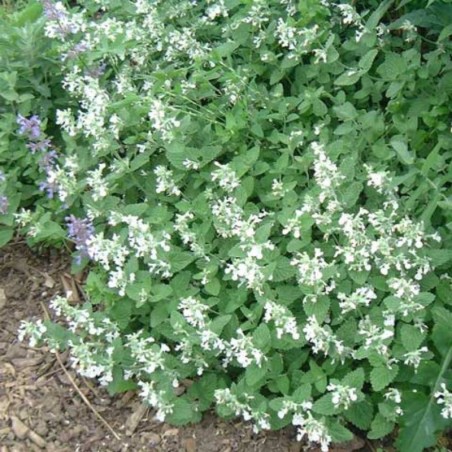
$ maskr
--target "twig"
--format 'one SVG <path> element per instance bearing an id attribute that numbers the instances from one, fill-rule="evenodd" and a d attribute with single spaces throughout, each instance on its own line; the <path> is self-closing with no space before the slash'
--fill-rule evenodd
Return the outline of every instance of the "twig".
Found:
<path id="1" fill-rule="evenodd" d="M 365 441 L 370 449 L 371 449 L 372 452 L 376 452 L 376 450 L 371 442 L 366 438 L 365 437 Z"/>
<path id="2" fill-rule="evenodd" d="M 55 350 L 55 356 L 58 363 L 67 377 L 71 384 L 77 392 L 87 406 L 112 434 L 117 440 L 121 439 L 120 437 L 110 425 L 100 414 L 93 406 L 77 385 L 73 378 L 66 368 L 60 357 L 59 353 Z M 40 304 L 44 312 L 44 314 L 47 320 L 50 320 L 50 317 L 46 307 L 41 300 Z"/>

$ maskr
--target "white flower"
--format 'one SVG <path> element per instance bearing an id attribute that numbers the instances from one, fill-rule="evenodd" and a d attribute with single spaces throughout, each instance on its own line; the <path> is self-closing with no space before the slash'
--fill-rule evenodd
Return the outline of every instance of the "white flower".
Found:
<path id="1" fill-rule="evenodd" d="M 370 286 L 369 286 L 359 288 L 349 295 L 346 295 L 342 293 L 338 293 L 339 305 L 343 314 L 355 310 L 361 306 L 369 306 L 372 300 L 378 298 L 374 291 Z"/>
<path id="2" fill-rule="evenodd" d="M 401 392 L 398 390 L 394 388 L 388 388 L 385 393 L 384 396 L 386 400 L 391 400 L 398 404 L 402 403 L 401 402 Z"/>
<path id="3" fill-rule="evenodd" d="M 213 162 L 219 169 L 212 172 L 211 177 L 213 181 L 218 181 L 219 185 L 227 192 L 232 192 L 236 188 L 240 186 L 240 181 L 237 175 L 233 169 L 227 164 L 223 165 L 217 162 Z"/>
<path id="4" fill-rule="evenodd" d="M 301 284 L 311 286 L 317 286 L 323 282 L 323 270 L 329 267 L 323 256 L 323 253 L 320 249 L 316 248 L 312 257 L 307 253 L 297 253 L 295 257 L 291 260 L 290 264 L 298 268 L 298 282 Z"/>
<path id="5" fill-rule="evenodd" d="M 209 307 L 193 297 L 188 297 L 180 300 L 179 305 L 179 309 L 181 310 L 183 315 L 189 324 L 197 328 L 205 328 L 208 318 L 205 313 L 209 310 Z"/>
<path id="6" fill-rule="evenodd" d="M 446 384 L 442 382 L 441 387 L 441 391 L 435 392 L 434 397 L 436 398 L 439 405 L 444 405 L 441 411 L 442 417 L 446 419 L 452 419 L 452 393 L 446 389 Z"/>
<path id="7" fill-rule="evenodd" d="M 157 181 L 156 192 L 159 193 L 166 193 L 169 195 L 180 196 L 181 192 L 178 187 L 177 187 L 173 178 L 173 171 L 168 169 L 161 164 L 154 169 L 154 173 L 157 177 Z"/>
<path id="8" fill-rule="evenodd" d="M 300 338 L 295 317 L 292 316 L 290 312 L 287 308 L 276 303 L 271 301 L 267 301 L 264 307 L 265 310 L 264 321 L 268 322 L 272 320 L 275 322 L 277 338 L 281 338 L 283 334 L 290 334 L 294 340 L 298 340 Z"/>
<path id="9" fill-rule="evenodd" d="M 344 385 L 330 383 L 327 387 L 328 391 L 332 392 L 332 401 L 336 408 L 341 407 L 347 410 L 351 404 L 356 401 L 358 397 L 356 389 L 352 387 Z"/>
<path id="10" fill-rule="evenodd" d="M 417 350 L 405 353 L 403 356 L 404 360 L 404 364 L 414 366 L 416 372 L 419 366 L 422 359 L 422 354 L 428 352 L 428 348 L 424 346 Z"/>
<path id="11" fill-rule="evenodd" d="M 103 170 L 107 167 L 105 163 L 100 163 L 97 169 L 87 172 L 88 176 L 86 180 L 87 184 L 92 188 L 92 196 L 95 201 L 99 201 L 100 199 L 105 198 L 108 194 L 108 185 L 102 175 Z"/>
<path id="12" fill-rule="evenodd" d="M 332 439 L 328 432 L 327 427 L 320 421 L 313 417 L 310 411 L 308 411 L 302 414 L 297 413 L 293 416 L 292 425 L 298 426 L 297 433 L 297 441 L 301 441 L 305 435 L 307 437 L 308 441 L 321 444 L 321 452 L 328 452 L 330 442 L 331 444 Z"/>
<path id="13" fill-rule="evenodd" d="M 47 330 L 46 326 L 42 322 L 42 320 L 38 320 L 35 322 L 21 321 L 18 333 L 18 337 L 19 341 L 24 341 L 25 336 L 29 336 L 29 347 L 35 347 L 46 332 Z"/>

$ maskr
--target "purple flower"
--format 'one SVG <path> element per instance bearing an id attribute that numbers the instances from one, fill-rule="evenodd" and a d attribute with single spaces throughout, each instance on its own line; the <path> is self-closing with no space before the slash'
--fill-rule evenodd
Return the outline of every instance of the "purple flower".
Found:
<path id="1" fill-rule="evenodd" d="M 37 152 L 38 151 L 45 152 L 50 146 L 51 148 L 51 143 L 50 139 L 46 138 L 35 142 L 31 142 L 26 145 L 27 148 L 33 153 Z"/>
<path id="2" fill-rule="evenodd" d="M 81 257 L 89 257 L 88 247 L 88 243 L 89 239 L 93 236 L 94 232 L 94 227 L 91 221 L 87 218 L 81 219 L 82 218 L 77 218 L 73 215 L 71 215 L 65 219 L 67 224 L 68 230 L 68 234 L 69 238 L 73 240 L 76 246 L 77 251 L 79 251 L 79 262 Z"/>
<path id="3" fill-rule="evenodd" d="M 53 182 L 44 181 L 40 182 L 39 187 L 40 191 L 45 191 L 47 194 L 47 198 L 52 199 L 53 198 L 55 193 L 58 189 L 58 186 L 56 182 Z"/>
<path id="4" fill-rule="evenodd" d="M 82 42 L 77 44 L 69 50 L 65 56 L 65 60 L 67 58 L 69 58 L 71 59 L 76 57 L 80 54 L 88 50 L 89 48 L 87 44 Z"/>
<path id="5" fill-rule="evenodd" d="M 23 116 L 19 114 L 17 117 L 17 123 L 20 127 L 18 133 L 21 135 L 27 135 L 30 140 L 34 141 L 38 140 L 41 135 L 41 122 L 38 116 L 34 115 L 28 119 Z"/>
<path id="6" fill-rule="evenodd" d="M 9 203 L 8 199 L 6 196 L 2 195 L 1 197 L 0 195 L 0 214 L 7 214 Z"/>
<path id="7" fill-rule="evenodd" d="M 108 66 L 104 63 L 96 67 L 92 67 L 85 70 L 85 75 L 86 75 L 93 78 L 98 78 L 104 74 L 107 67 Z"/>
<path id="8" fill-rule="evenodd" d="M 47 172 L 52 168 L 55 163 L 55 161 L 57 158 L 57 152 L 54 150 L 50 150 L 42 155 L 41 160 L 40 158 L 39 164 L 40 168 L 44 171 Z"/>
<path id="9" fill-rule="evenodd" d="M 47 19 L 55 21 L 60 21 L 65 18 L 66 18 L 66 14 L 64 10 L 60 9 L 50 0 L 42 0 L 43 10 L 44 8 L 44 13 L 47 18 Z"/>

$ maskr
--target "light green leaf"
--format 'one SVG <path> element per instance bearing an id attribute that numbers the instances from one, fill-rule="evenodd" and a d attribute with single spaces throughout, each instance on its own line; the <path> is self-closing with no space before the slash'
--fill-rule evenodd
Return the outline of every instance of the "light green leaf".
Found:
<path id="1" fill-rule="evenodd" d="M 425 333 L 421 332 L 420 329 L 412 325 L 404 324 L 401 328 L 401 337 L 402 343 L 406 350 L 410 352 L 411 351 L 415 351 L 419 348 L 425 337 Z"/>
<path id="2" fill-rule="evenodd" d="M 371 429 L 367 436 L 370 439 L 379 439 L 389 434 L 393 431 L 394 427 L 394 423 L 388 420 L 379 413 L 377 413 L 374 419 L 371 424 Z"/>
<path id="3" fill-rule="evenodd" d="M 380 391 L 389 385 L 394 379 L 397 375 L 399 369 L 397 365 L 393 364 L 390 368 L 388 366 L 384 365 L 373 368 L 370 374 L 370 380 L 374 391 Z"/>
<path id="4" fill-rule="evenodd" d="M 349 409 L 346 410 L 344 414 L 346 419 L 361 430 L 367 430 L 370 426 L 372 421 L 373 415 L 373 405 L 365 400 L 360 402 L 352 404 Z"/>
<path id="5" fill-rule="evenodd" d="M 369 51 L 360 59 L 360 60 L 358 64 L 359 68 L 363 71 L 367 73 L 370 69 L 378 53 L 378 49 L 373 49 Z"/>
<path id="6" fill-rule="evenodd" d="M 396 152 L 402 162 L 403 163 L 409 165 L 413 164 L 415 160 L 413 153 L 409 151 L 406 141 L 400 136 L 396 136 L 391 139 L 390 143 L 393 148 Z"/>

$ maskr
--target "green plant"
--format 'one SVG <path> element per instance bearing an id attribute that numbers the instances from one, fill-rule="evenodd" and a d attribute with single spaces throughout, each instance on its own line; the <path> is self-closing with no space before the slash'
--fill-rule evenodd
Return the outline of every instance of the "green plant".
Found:
<path id="1" fill-rule="evenodd" d="M 91 263 L 87 286 L 90 302 L 75 308 L 60 296 L 51 303 L 57 314 L 67 318 L 68 329 L 54 323 L 25 323 L 20 334 L 47 341 L 53 348 L 70 348 L 74 366 L 85 376 L 97 377 L 112 393 L 136 388 L 161 418 L 177 425 L 196 421 L 214 404 L 222 417 L 242 416 L 260 429 L 297 425 L 299 434 L 327 449 L 330 443 L 351 439 L 350 425 L 368 433 L 368 438 L 381 438 L 400 425 L 399 449 L 412 452 L 435 444 L 436 434 L 450 424 L 451 352 L 452 338 L 447 326 L 450 318 L 451 210 L 451 126 L 449 110 L 452 77 L 449 38 L 442 18 L 451 12 L 446 2 L 368 2 L 332 4 L 324 0 L 286 1 L 135 2 L 86 0 L 70 10 L 59 3 L 43 2 L 47 16 L 46 34 L 59 40 L 64 63 L 64 88 L 73 98 L 72 106 L 57 109 L 55 121 L 62 127 L 62 154 L 47 168 L 47 183 L 66 212 L 69 235 L 77 250 L 77 269 Z M 33 211 L 16 216 L 25 233 L 36 235 Z M 414 7 L 431 22 L 410 23 Z"/>

